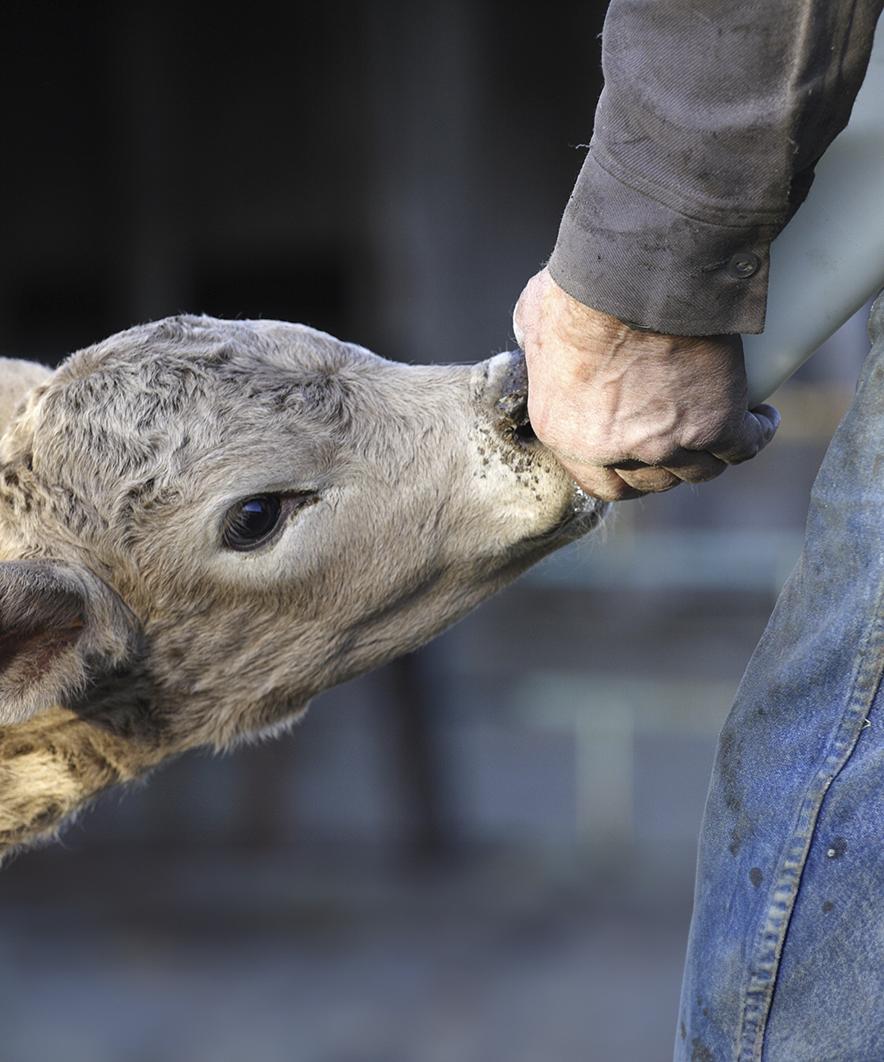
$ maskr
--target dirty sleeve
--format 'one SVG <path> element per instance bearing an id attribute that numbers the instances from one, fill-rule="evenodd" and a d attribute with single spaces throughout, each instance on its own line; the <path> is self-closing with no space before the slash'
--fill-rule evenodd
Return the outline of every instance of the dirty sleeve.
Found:
<path id="1" fill-rule="evenodd" d="M 548 268 L 559 285 L 581 302 L 636 326 L 673 334 L 759 333 L 764 327 L 770 243 L 785 226 L 811 186 L 814 165 L 847 121 L 867 65 L 881 0 L 611 0 L 601 41 L 604 83 L 587 156 L 567 206 Z"/>

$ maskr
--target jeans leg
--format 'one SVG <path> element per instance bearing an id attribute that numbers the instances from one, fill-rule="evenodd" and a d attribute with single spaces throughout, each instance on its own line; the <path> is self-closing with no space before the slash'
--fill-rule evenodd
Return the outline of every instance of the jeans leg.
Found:
<path id="1" fill-rule="evenodd" d="M 884 302 L 879 299 L 869 320 L 873 347 L 860 378 L 856 399 L 834 437 L 813 490 L 804 551 L 750 663 L 719 742 L 700 841 L 697 884 L 675 1052 L 677 1062 L 876 1062 L 884 1060 L 884 699 L 878 692 L 884 655 Z"/>

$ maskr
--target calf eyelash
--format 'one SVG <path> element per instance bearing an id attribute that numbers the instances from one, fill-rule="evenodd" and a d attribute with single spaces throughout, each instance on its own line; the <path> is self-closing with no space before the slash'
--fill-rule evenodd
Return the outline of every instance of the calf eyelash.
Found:
<path id="1" fill-rule="evenodd" d="M 300 509 L 318 500 L 318 496 L 311 492 L 289 494 L 265 493 L 245 498 L 231 506 L 226 516 L 222 532 L 222 543 L 224 547 L 236 552 L 250 552 L 268 544 L 278 535 L 291 515 Z"/>

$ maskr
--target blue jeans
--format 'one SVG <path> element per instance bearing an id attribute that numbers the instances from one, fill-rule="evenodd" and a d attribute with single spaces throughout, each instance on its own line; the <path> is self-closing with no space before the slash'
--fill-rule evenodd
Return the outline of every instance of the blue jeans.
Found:
<path id="1" fill-rule="evenodd" d="M 835 434 L 813 490 L 803 556 L 783 592 L 745 676 L 719 742 L 700 841 L 697 884 L 675 1052 L 675 1062 L 880 1062 L 884 1059 L 884 693 L 879 689 L 884 659 L 884 299 L 874 305 L 868 327 L 873 346 L 860 378 L 856 399 Z"/>

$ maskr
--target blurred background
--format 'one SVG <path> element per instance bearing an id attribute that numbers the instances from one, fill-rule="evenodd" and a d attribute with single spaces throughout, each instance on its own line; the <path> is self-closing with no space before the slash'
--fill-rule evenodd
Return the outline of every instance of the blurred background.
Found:
<path id="1" fill-rule="evenodd" d="M 320 697 L 291 736 L 224 756 L 189 754 L 133 792 L 109 794 L 53 847 L 22 856 L 0 873 L 0 1020 L 3 1062 L 530 1062 L 652 1062 L 670 1057 L 691 899 L 694 851 L 717 731 L 781 585 L 797 558 L 811 481 L 865 356 L 864 315 L 857 316 L 775 398 L 784 418 L 777 441 L 757 459 L 708 485 L 622 505 L 601 535 L 556 555 L 421 652 Z M 600 85 L 598 36 L 606 4 L 558 0 L 542 5 L 486 0 L 346 0 L 324 4 L 10 0 L 4 7 L 0 65 L 4 208 L 0 260 L 0 353 L 50 362 L 133 323 L 182 311 L 303 321 L 397 359 L 472 362 L 514 345 L 509 316 L 523 284 L 547 258 L 588 138 Z"/>

